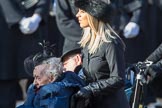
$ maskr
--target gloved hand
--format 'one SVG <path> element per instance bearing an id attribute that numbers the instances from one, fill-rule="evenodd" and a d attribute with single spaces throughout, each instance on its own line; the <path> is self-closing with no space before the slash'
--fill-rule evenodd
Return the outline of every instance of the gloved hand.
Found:
<path id="1" fill-rule="evenodd" d="M 71 101 L 70 106 L 70 108 L 88 108 L 88 106 L 90 102 L 89 100 L 91 99 L 78 98 L 74 97 L 76 96 L 74 94 L 71 98 L 70 103 Z"/>
<path id="2" fill-rule="evenodd" d="M 162 71 L 160 67 L 158 65 L 154 64 L 150 65 L 149 68 L 148 66 L 144 72 L 145 75 L 149 75 L 151 78 L 151 79 L 155 78 L 156 74 Z"/>
<path id="3" fill-rule="evenodd" d="M 40 21 L 41 21 L 41 19 L 40 15 L 36 14 L 33 14 L 33 16 L 26 18 L 27 17 L 22 18 L 22 19 L 19 23 L 19 27 L 22 33 L 25 34 L 32 34 L 33 33 L 38 29 Z"/>
<path id="4" fill-rule="evenodd" d="M 89 88 L 88 86 L 81 88 L 75 95 L 76 98 L 85 98 L 83 99 L 91 98 L 92 97 L 92 93 Z"/>
<path id="5" fill-rule="evenodd" d="M 139 25 L 133 22 L 129 22 L 126 26 L 123 31 L 123 34 L 125 38 L 132 38 L 136 37 L 139 33 L 140 30 Z"/>
<path id="6" fill-rule="evenodd" d="M 72 108 L 89 108 L 87 107 L 91 106 L 91 101 L 90 103 L 92 96 L 92 92 L 91 92 L 89 87 L 87 86 L 82 88 L 75 94 L 74 94 L 73 98 L 74 98 L 75 101 L 76 99 L 75 105 L 72 105 Z"/>
<path id="7" fill-rule="evenodd" d="M 145 66 L 149 66 L 153 64 L 153 61 L 146 60 L 144 63 L 147 65 Z"/>

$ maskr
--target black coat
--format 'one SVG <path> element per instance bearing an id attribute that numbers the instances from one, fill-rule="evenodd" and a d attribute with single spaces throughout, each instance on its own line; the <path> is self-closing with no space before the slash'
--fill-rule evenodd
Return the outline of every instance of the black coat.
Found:
<path id="1" fill-rule="evenodd" d="M 45 22 L 45 18 L 48 12 L 49 2 L 48 0 L 39 0 L 39 2 L 34 7 L 30 9 L 25 11 L 23 10 L 15 4 L 14 0 L 1 0 L 0 3 L 0 25 L 1 23 L 0 30 L 1 34 L 0 45 L 0 51 L 1 49 L 0 58 L 0 80 L 11 80 L 21 78 L 27 78 L 29 77 L 27 73 L 25 73 L 23 63 L 25 58 L 32 54 L 34 54 L 41 50 L 41 47 L 37 43 L 42 41 L 42 37 L 40 36 L 40 32 L 38 32 L 39 30 L 36 32 L 30 35 L 25 35 L 20 32 L 18 25 L 18 23 L 22 17 L 31 15 L 35 12 L 39 13 L 42 17 L 43 19 L 41 24 L 39 25 L 42 26 L 46 23 L 42 23 Z"/>
<path id="2" fill-rule="evenodd" d="M 73 44 L 73 43 L 75 44 L 81 40 L 81 29 L 75 15 L 76 15 L 77 11 L 77 10 L 71 2 L 73 1 L 71 0 L 57 0 L 56 3 L 56 19 L 58 27 L 60 31 L 64 37 L 65 40 L 64 41 L 63 50 L 64 48 L 64 47 L 69 45 L 69 43 Z"/>
<path id="3" fill-rule="evenodd" d="M 124 90 L 125 68 L 124 55 L 124 51 L 120 40 L 118 39 L 113 39 L 112 42 L 108 43 L 104 42 L 100 47 L 98 51 L 94 54 L 90 55 L 88 52 L 87 47 L 83 48 L 83 67 L 84 73 L 86 77 L 86 81 L 90 84 L 88 85 L 93 94 L 94 98 L 93 96 L 91 103 L 92 103 L 92 108 L 129 108 L 129 107 L 126 96 Z"/>
<path id="4" fill-rule="evenodd" d="M 130 12 L 128 8 L 126 8 L 126 6 L 130 6 L 130 4 L 136 1 L 143 1 L 141 0 L 111 0 L 111 3 L 115 5 L 117 12 L 117 14 L 114 14 L 114 15 L 110 21 L 110 24 L 114 30 L 118 33 L 125 43 L 126 44 L 125 57 L 126 63 L 129 64 L 134 63 L 139 61 L 143 61 L 149 54 L 149 53 L 146 47 L 148 47 L 148 39 L 147 35 L 144 34 L 141 26 L 141 22 L 144 20 L 141 20 L 141 15 L 143 6 L 143 2 L 141 2 L 141 7 L 138 8 L 131 11 Z M 133 22 L 139 25 L 140 29 L 140 32 L 138 36 L 134 38 L 128 39 L 126 39 L 123 35 L 123 31 L 125 27 L 129 22 Z M 135 7 L 133 6 L 130 9 Z M 103 0 L 106 1 L 108 0 Z"/>
<path id="5" fill-rule="evenodd" d="M 151 77 L 151 80 L 149 84 L 146 88 L 144 92 L 145 93 L 145 97 L 143 98 L 147 98 L 144 101 L 145 104 L 148 104 L 152 102 L 155 102 L 156 98 L 156 96 L 161 96 L 161 92 L 158 91 L 161 91 L 162 87 L 161 89 L 161 80 L 162 76 L 161 71 L 162 73 L 162 67 L 161 69 L 162 65 L 162 43 L 145 59 L 153 62 L 153 65 L 149 66 L 147 70 L 146 68 L 146 72 L 148 72 Z"/>
<path id="6" fill-rule="evenodd" d="M 144 35 L 148 38 L 146 38 L 145 42 L 147 42 L 147 47 L 145 48 L 147 53 L 150 54 L 161 44 L 162 40 L 162 30 L 160 29 L 162 26 L 162 10 L 157 6 L 155 2 L 159 1 L 157 0 L 143 0 L 144 2 L 144 7 L 142 9 L 141 24 L 142 24 L 141 28 L 144 33 Z M 151 1 L 153 2 L 153 4 L 148 2 Z"/>
<path id="7" fill-rule="evenodd" d="M 152 2 L 152 3 L 147 2 L 149 1 L 145 1 L 145 5 L 144 5 L 142 17 L 143 17 L 143 19 L 144 17 L 142 25 L 143 24 L 142 28 L 145 33 L 148 37 L 148 44 L 149 44 L 147 48 L 147 50 L 148 50 L 150 54 L 148 58 L 146 59 L 152 61 L 155 63 L 159 61 L 161 58 L 162 60 L 162 40 L 161 36 L 162 34 L 161 30 L 162 30 L 160 27 L 162 26 L 162 20 L 161 22 L 162 14 L 162 10 L 157 6 L 161 4 L 156 5 L 158 4 L 155 4 L 159 2 L 153 1 Z M 153 44 L 150 44 L 151 43 Z"/>
<path id="8" fill-rule="evenodd" d="M 39 0 L 37 4 L 36 3 L 33 7 L 26 9 L 23 5 L 23 1 L 26 1 L 24 0 L 1 0 L 0 3 L 0 5 L 2 9 L 3 14 L 7 23 L 10 25 L 16 24 L 24 17 L 30 17 L 33 13 L 37 13 L 44 19 L 48 14 L 50 2 L 50 0 L 46 1 L 48 0 Z"/>
<path id="9" fill-rule="evenodd" d="M 124 27 L 129 23 L 127 22 L 134 22 L 138 24 L 139 24 L 140 16 L 141 8 L 138 6 L 136 6 L 128 8 L 126 7 L 130 6 L 130 4 L 135 2 L 136 1 L 142 1 L 140 0 L 110 0 L 111 2 L 111 4 L 113 4 L 116 10 L 115 12 L 117 13 L 112 15 L 114 16 L 111 16 L 111 18 L 109 22 L 114 30 L 119 33 L 123 32 Z M 107 3 L 108 3 L 109 0 L 101 0 L 103 1 Z M 137 8 L 134 8 L 135 7 Z"/>

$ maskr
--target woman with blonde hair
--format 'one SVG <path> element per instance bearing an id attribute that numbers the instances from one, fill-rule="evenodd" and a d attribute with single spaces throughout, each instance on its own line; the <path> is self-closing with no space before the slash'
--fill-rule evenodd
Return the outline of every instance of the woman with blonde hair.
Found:
<path id="1" fill-rule="evenodd" d="M 121 38 L 115 32 L 108 23 L 111 15 L 115 13 L 113 5 L 107 4 L 104 2 L 100 0 L 74 0 L 74 2 L 75 6 L 79 8 L 79 10 L 76 16 L 77 17 L 80 24 L 80 27 L 83 28 L 83 36 L 80 42 L 79 42 L 82 48 L 83 48 L 82 53 L 83 51 L 83 70 L 86 77 L 86 81 L 88 85 L 80 89 L 74 96 L 76 100 L 85 100 L 84 106 L 82 107 L 95 108 L 129 108 L 128 102 L 124 91 L 125 69 L 124 52 L 125 46 Z"/>

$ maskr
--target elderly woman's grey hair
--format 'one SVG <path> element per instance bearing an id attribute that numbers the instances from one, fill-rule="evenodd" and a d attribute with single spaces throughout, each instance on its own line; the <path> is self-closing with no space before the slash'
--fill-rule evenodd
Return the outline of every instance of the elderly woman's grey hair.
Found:
<path id="1" fill-rule="evenodd" d="M 63 72 L 63 66 L 60 58 L 52 57 L 51 58 L 47 58 L 49 59 L 43 61 L 42 64 L 47 64 L 48 66 L 48 67 L 45 72 L 47 75 L 51 76 L 51 75 L 56 78 L 60 76 Z"/>

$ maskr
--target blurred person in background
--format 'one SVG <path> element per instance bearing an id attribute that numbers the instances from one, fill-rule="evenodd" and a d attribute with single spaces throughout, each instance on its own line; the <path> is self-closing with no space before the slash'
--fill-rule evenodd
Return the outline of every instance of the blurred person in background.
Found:
<path id="1" fill-rule="evenodd" d="M 146 39 L 148 46 L 146 48 L 148 53 L 150 54 L 161 44 L 162 40 L 162 29 L 161 31 L 162 23 L 162 8 L 161 10 L 162 5 L 162 1 L 160 0 L 144 0 L 144 5 L 142 10 L 142 14 L 141 18 L 142 16 L 141 22 L 142 20 L 142 28 L 144 32 L 144 35 L 148 36 L 147 37 L 147 41 Z"/>
<path id="2" fill-rule="evenodd" d="M 32 78 L 24 71 L 23 64 L 24 60 L 27 56 L 39 51 L 40 49 L 37 44 L 44 39 L 44 35 L 45 33 L 43 28 L 45 27 L 47 18 L 47 15 L 49 11 L 50 0 L 0 0 L 0 25 L 1 23 L 0 29 L 1 35 L 0 44 L 0 51 L 1 49 L 0 58 L 1 62 L 0 63 L 1 67 L 0 68 L 0 88 L 1 86 L 0 93 L 0 108 L 15 108 L 16 97 L 17 93 L 17 85 L 19 80 L 21 79 L 28 78 Z"/>
<path id="3" fill-rule="evenodd" d="M 147 38 L 146 38 L 145 42 L 147 42 L 147 46 L 144 48 L 147 49 L 142 52 L 145 53 L 147 51 L 149 54 L 146 59 L 146 60 L 154 62 L 153 63 L 153 65 L 155 64 L 159 64 L 158 62 L 160 61 L 162 56 L 161 57 L 162 49 L 161 51 L 162 46 L 161 44 L 162 40 L 162 36 L 161 38 L 162 32 L 160 28 L 162 27 L 162 20 L 161 22 L 162 14 L 162 9 L 161 11 L 162 1 L 160 0 L 144 0 L 141 16 L 143 18 L 141 19 L 142 27 L 144 34 Z M 154 93 L 154 89 L 153 91 L 151 85 L 147 86 L 145 98 L 147 98 L 144 100 L 144 104 L 148 106 L 152 104 L 149 103 L 153 103 L 156 102 L 156 95 Z M 158 69 L 156 69 L 156 65 L 155 67 L 153 66 L 150 66 L 150 69 L 147 70 L 152 70 L 153 72 L 157 70 L 158 71 Z M 154 85 L 153 87 L 156 89 L 155 85 L 157 84 L 153 83 Z M 161 84 L 156 83 L 159 85 Z M 158 89 L 160 86 L 159 87 L 157 86 Z M 158 79 L 161 77 L 157 78 Z M 158 81 L 154 81 L 156 82 Z"/>
<path id="4" fill-rule="evenodd" d="M 144 7 L 143 2 L 143 0 L 102 0 L 107 3 L 110 2 L 114 7 L 116 11 L 114 12 L 116 13 L 111 16 L 110 24 L 114 30 L 118 33 L 125 43 L 126 44 L 125 57 L 126 62 L 126 66 L 133 63 L 138 62 L 138 60 L 144 60 L 150 53 L 146 50 L 145 46 L 146 48 L 149 44 L 148 43 L 149 41 L 146 42 L 147 38 L 148 38 L 144 33 L 141 22 L 143 22 L 142 18 L 141 20 L 142 8 Z"/>
<path id="5" fill-rule="evenodd" d="M 144 101 L 145 105 L 149 108 L 157 108 L 154 106 L 158 105 L 159 107 L 160 108 L 162 107 L 162 92 L 161 94 L 162 86 L 161 82 L 162 76 L 162 42 L 146 59 L 146 61 L 151 61 L 152 63 L 153 64 L 148 67 L 147 67 L 144 73 L 147 77 L 148 83 L 147 89 L 145 97 L 146 99 Z"/>
<path id="6" fill-rule="evenodd" d="M 47 27 L 48 31 L 48 40 L 50 43 L 55 45 L 55 56 L 60 57 L 62 54 L 64 39 L 58 28 L 56 21 L 56 0 L 52 0 L 51 4 L 50 9 L 48 20 L 48 29 Z"/>
<path id="7" fill-rule="evenodd" d="M 63 48 L 63 52 L 66 48 L 66 46 L 70 46 L 71 45 L 73 46 L 77 44 L 77 42 L 79 42 L 81 38 L 81 29 L 75 15 L 76 15 L 77 11 L 77 8 L 73 5 L 72 0 L 56 0 L 56 21 L 58 28 L 63 36 L 64 37 Z"/>

